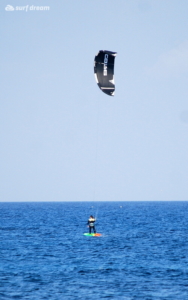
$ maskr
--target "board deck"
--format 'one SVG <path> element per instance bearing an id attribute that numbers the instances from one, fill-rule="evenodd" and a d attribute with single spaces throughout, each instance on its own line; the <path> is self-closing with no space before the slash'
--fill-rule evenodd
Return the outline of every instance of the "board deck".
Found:
<path id="1" fill-rule="evenodd" d="M 84 233 L 85 236 L 101 236 L 101 234 L 99 233 L 90 233 L 92 234 L 88 233 Z"/>

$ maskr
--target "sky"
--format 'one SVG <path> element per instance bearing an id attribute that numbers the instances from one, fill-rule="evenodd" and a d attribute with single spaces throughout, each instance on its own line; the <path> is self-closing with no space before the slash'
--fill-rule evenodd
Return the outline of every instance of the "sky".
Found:
<path id="1" fill-rule="evenodd" d="M 188 0 L 58 0 L 2 0 L 0 5 L 1 39 L 0 58 L 1 80 L 0 114 L 0 201 L 81 201 L 188 200 L 188 17 Z M 99 50 L 117 51 L 115 63 L 115 79 L 116 87 L 115 96 L 111 97 L 101 92 L 95 81 L 93 68 L 94 57 Z"/>

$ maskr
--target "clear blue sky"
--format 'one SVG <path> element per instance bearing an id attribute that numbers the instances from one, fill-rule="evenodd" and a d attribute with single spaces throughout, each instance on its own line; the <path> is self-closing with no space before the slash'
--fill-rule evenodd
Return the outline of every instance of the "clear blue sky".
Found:
<path id="1" fill-rule="evenodd" d="M 6 1 L 2 0 L 0 13 L 1 25 L 1 46 L 0 50 L 1 64 L 0 131 L 0 201 L 32 201 L 145 200 L 188 200 L 188 0 L 70 0 L 66 1 L 38 0 L 19 0 Z M 100 91 L 94 79 L 93 62 L 95 54 L 102 49 L 117 51 L 115 70 L 116 93 L 114 97 L 109 97 Z M 32 6 L 49 6 L 49 10 L 30 10 Z M 14 11 L 5 10 L 6 5 L 13 5 Z M 29 5 L 21 11 L 16 9 Z"/>

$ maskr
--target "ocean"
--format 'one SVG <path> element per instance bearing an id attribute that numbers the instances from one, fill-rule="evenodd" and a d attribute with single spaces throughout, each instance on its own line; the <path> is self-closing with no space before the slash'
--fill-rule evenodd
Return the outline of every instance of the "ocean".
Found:
<path id="1" fill-rule="evenodd" d="M 137 300 L 188 300 L 188 202 L 177 202 L 64 202 L 38 203 L 32 202 L 26 203 L 0 203 L 0 300 L 19 299 L 39 300 L 46 299 L 53 300 L 96 299 Z M 84 236 L 83 232 L 88 232 L 87 221 L 91 214 L 97 217 L 96 226 L 97 232 L 102 233 L 101 237 Z"/>

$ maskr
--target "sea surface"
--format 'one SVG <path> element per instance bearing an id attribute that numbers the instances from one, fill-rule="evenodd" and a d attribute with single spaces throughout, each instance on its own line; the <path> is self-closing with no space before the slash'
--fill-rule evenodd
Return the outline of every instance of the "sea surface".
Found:
<path id="1" fill-rule="evenodd" d="M 12 299 L 37 300 L 47 299 L 52 300 L 68 300 L 81 299 L 96 300 L 100 299 L 133 300 L 139 299 L 144 300 L 188 300 L 188 202 L 88 202 L 36 203 L 0 203 L 0 300 Z M 96 230 L 103 235 L 99 237 L 84 236 L 83 232 L 88 232 L 87 221 L 91 214 L 97 217 Z"/>

